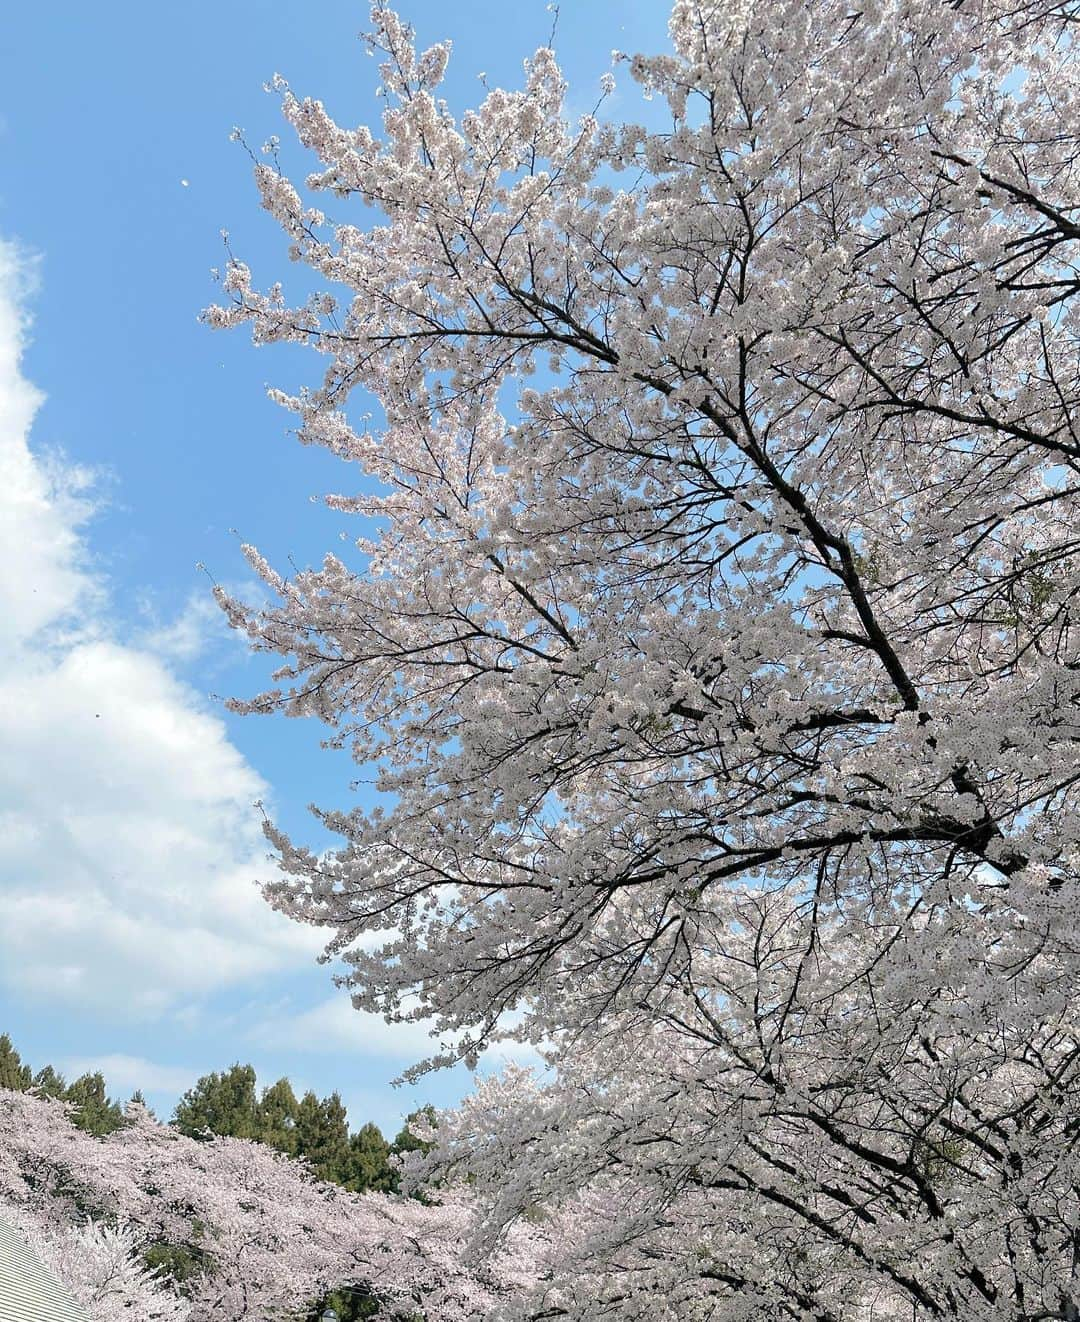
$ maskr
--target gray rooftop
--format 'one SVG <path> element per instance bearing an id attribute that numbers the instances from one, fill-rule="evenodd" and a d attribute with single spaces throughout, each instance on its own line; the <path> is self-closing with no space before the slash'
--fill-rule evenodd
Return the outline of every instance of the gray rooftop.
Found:
<path id="1" fill-rule="evenodd" d="M 21 1234 L 0 1217 L 0 1322 L 89 1322 L 88 1315 L 39 1260 Z"/>

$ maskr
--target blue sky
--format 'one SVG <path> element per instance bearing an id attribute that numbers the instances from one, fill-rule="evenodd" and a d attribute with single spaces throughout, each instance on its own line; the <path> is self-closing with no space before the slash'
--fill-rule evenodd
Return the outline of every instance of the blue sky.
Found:
<path id="1" fill-rule="evenodd" d="M 318 747 L 321 730 L 305 722 L 231 717 L 213 695 L 252 692 L 266 675 L 265 661 L 249 657 L 210 602 L 208 573 L 230 586 L 246 580 L 238 540 L 252 541 L 274 561 L 307 564 L 338 544 L 344 521 L 308 498 L 355 484 L 359 475 L 288 436 L 289 418 L 264 398 L 268 382 L 289 389 L 314 380 L 318 364 L 290 348 L 256 351 L 242 334 L 211 334 L 196 316 L 216 295 L 209 271 L 224 262 L 221 229 L 263 282 L 289 275 L 283 238 L 258 205 L 246 156 L 228 137 L 236 124 L 254 145 L 285 129 L 262 86 L 277 70 L 348 123 L 376 120 L 375 69 L 355 35 L 367 25 L 364 4 L 324 0 L 298 5 L 251 0 L 171 5 L 58 3 L 13 8 L 0 35 L 0 601 L 0 744 L 7 749 L 0 771 L 0 1020 L 31 1062 L 102 1068 L 118 1094 L 141 1084 L 162 1112 L 200 1072 L 251 1059 L 265 1083 L 287 1073 L 298 1086 L 341 1090 L 356 1125 L 371 1117 L 389 1129 L 420 1099 L 445 1104 L 469 1086 L 463 1070 L 396 1091 L 388 1082 L 424 1049 L 420 1035 L 359 1017 L 315 960 L 318 937 L 268 912 L 251 883 L 266 867 L 254 798 L 307 843 L 322 844 L 304 805 L 346 803 L 355 767 Z M 468 0 L 453 6 L 419 0 L 400 6 L 425 44 L 448 36 L 455 43 L 446 95 L 457 111 L 476 100 L 482 71 L 490 84 L 517 85 L 522 59 L 547 38 L 553 16 L 543 0 Z M 592 106 L 612 48 L 657 50 L 665 45 L 666 6 L 658 0 L 562 0 L 556 44 L 577 110 Z M 625 72 L 612 108 L 618 114 L 637 100 Z M 306 162 L 286 145 L 284 164 L 299 179 Z"/>

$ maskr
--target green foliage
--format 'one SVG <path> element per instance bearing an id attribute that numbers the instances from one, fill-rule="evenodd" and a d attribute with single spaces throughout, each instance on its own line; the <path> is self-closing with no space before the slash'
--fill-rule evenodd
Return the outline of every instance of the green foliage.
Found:
<path id="1" fill-rule="evenodd" d="M 296 1122 L 297 1155 L 307 1158 L 319 1178 L 343 1184 L 348 1177 L 350 1148 L 346 1111 L 337 1092 L 321 1100 L 310 1090 L 304 1096 L 299 1105 Z"/>
<path id="2" fill-rule="evenodd" d="M 66 1083 L 62 1076 L 55 1071 L 51 1065 L 46 1065 L 35 1074 L 33 1078 L 32 1086 L 35 1091 L 43 1096 L 55 1099 L 63 1099 L 66 1089 Z"/>
<path id="3" fill-rule="evenodd" d="M 393 1141 L 392 1150 L 396 1155 L 414 1151 L 429 1152 L 434 1144 L 418 1137 L 412 1130 L 419 1122 L 425 1125 L 434 1125 L 436 1121 L 436 1113 L 434 1107 L 428 1104 L 408 1115 L 402 1128 Z"/>
<path id="4" fill-rule="evenodd" d="M 346 1171 L 343 1183 L 345 1187 L 355 1192 L 370 1190 L 389 1193 L 397 1191 L 397 1173 L 390 1164 L 391 1147 L 376 1124 L 368 1123 L 350 1137 Z"/>
<path id="5" fill-rule="evenodd" d="M 318 1178 L 341 1185 L 354 1192 L 398 1192 L 397 1173 L 391 1162 L 392 1155 L 430 1147 L 411 1132 L 409 1126 L 419 1120 L 435 1120 L 431 1106 L 411 1114 L 391 1145 L 376 1125 L 369 1122 L 350 1135 L 345 1107 L 337 1091 L 321 1099 L 311 1090 L 298 1099 L 288 1078 L 281 1078 L 258 1094 L 256 1074 L 252 1065 L 236 1063 L 226 1070 L 202 1075 L 177 1103 L 171 1123 L 188 1137 L 229 1136 L 263 1142 L 288 1156 L 307 1159 Z M 104 1078 L 100 1072 L 85 1074 L 70 1084 L 49 1064 L 35 1072 L 21 1058 L 7 1033 L 0 1036 L 0 1087 L 21 1091 L 32 1089 L 45 1096 L 70 1102 L 75 1108 L 72 1119 L 80 1128 L 99 1136 L 115 1131 L 125 1123 L 121 1104 L 107 1096 Z M 138 1089 L 130 1100 L 146 1107 L 144 1094 Z"/>
<path id="6" fill-rule="evenodd" d="M 203 1075 L 178 1101 L 171 1123 L 189 1137 L 227 1136 L 260 1141 L 289 1156 L 307 1159 L 318 1178 L 339 1184 L 353 1192 L 398 1192 L 398 1177 L 390 1158 L 404 1152 L 429 1150 L 432 1145 L 413 1134 L 412 1124 L 435 1121 L 435 1110 L 429 1106 L 410 1114 L 391 1145 L 375 1123 L 366 1123 L 350 1135 L 345 1107 L 337 1091 L 322 1099 L 309 1090 L 299 1101 L 288 1079 L 283 1078 L 258 1093 L 254 1067 L 236 1062 L 227 1070 Z M 33 1088 L 43 1095 L 72 1102 L 74 1122 L 89 1133 L 103 1136 L 125 1124 L 121 1105 L 107 1096 L 102 1073 L 85 1074 L 69 1085 L 50 1064 L 35 1073 L 21 1059 L 7 1034 L 0 1036 L 0 1087 L 23 1091 Z M 143 1256 L 147 1265 L 181 1285 L 204 1269 L 205 1261 L 197 1242 L 200 1233 L 195 1225 L 191 1244 L 183 1245 L 159 1243 L 147 1247 Z M 379 1315 L 379 1302 L 359 1286 L 342 1286 L 316 1303 L 304 1322 L 318 1322 L 329 1307 L 334 1309 L 340 1322 L 364 1322 Z M 130 1100 L 147 1106 L 141 1089 Z"/>
<path id="7" fill-rule="evenodd" d="M 425 1127 L 435 1124 L 437 1117 L 434 1107 L 428 1104 L 409 1114 L 391 1146 L 391 1151 L 394 1156 L 400 1156 L 412 1152 L 428 1153 L 435 1146 L 431 1141 L 420 1138 L 414 1130 L 418 1127 Z M 423 1203 L 430 1203 L 430 1199 L 421 1188 L 412 1193 L 412 1197 Z M 399 1187 L 399 1176 L 395 1169 L 394 1174 L 393 1192 L 397 1192 Z"/>
<path id="8" fill-rule="evenodd" d="M 377 1317 L 379 1312 L 379 1303 L 377 1299 L 361 1290 L 346 1287 L 335 1291 L 318 1301 L 306 1315 L 303 1322 L 320 1322 L 327 1309 L 332 1308 L 337 1313 L 338 1322 L 358 1322 Z"/>
<path id="9" fill-rule="evenodd" d="M 205 1269 L 205 1255 L 190 1245 L 163 1243 L 152 1244 L 143 1251 L 143 1259 L 148 1267 L 182 1286 L 185 1282 L 200 1274 Z"/>
<path id="10" fill-rule="evenodd" d="M 306 1159 L 318 1177 L 355 1191 L 396 1191 L 396 1175 L 389 1161 L 391 1151 L 407 1150 L 395 1143 L 393 1150 L 375 1124 L 367 1124 L 350 1137 L 345 1108 L 337 1091 L 322 1099 L 309 1090 L 299 1101 L 289 1081 L 284 1077 L 257 1094 L 254 1067 L 235 1063 L 228 1071 L 204 1075 L 181 1099 L 174 1112 L 173 1124 L 188 1136 L 200 1137 L 211 1134 L 252 1139 L 265 1143 L 288 1156 Z M 409 1134 L 403 1140 L 415 1147 L 419 1143 Z"/>
<path id="11" fill-rule="evenodd" d="M 176 1106 L 172 1123 L 185 1135 L 197 1138 L 213 1135 L 252 1139 L 261 1138 L 255 1072 L 253 1066 L 236 1063 L 227 1071 L 205 1075 L 185 1093 Z"/>
<path id="12" fill-rule="evenodd" d="M 87 1073 L 68 1085 L 63 1077 L 49 1064 L 34 1073 L 23 1061 L 7 1033 L 0 1035 L 0 1087 L 18 1091 L 33 1090 L 43 1096 L 68 1102 L 73 1105 L 72 1121 L 78 1127 L 99 1137 L 123 1126 L 124 1120 L 121 1104 L 107 1097 L 104 1078 L 100 1072 Z"/>
<path id="13" fill-rule="evenodd" d="M 32 1072 L 29 1066 L 23 1063 L 19 1054 L 14 1048 L 9 1036 L 5 1033 L 0 1038 L 0 1088 L 16 1091 L 25 1091 L 31 1086 Z"/>
<path id="14" fill-rule="evenodd" d="M 337 1091 L 322 1100 L 310 1090 L 298 1101 L 289 1080 L 281 1078 L 257 1096 L 254 1067 L 236 1064 L 226 1073 L 205 1075 L 186 1093 L 177 1106 L 172 1123 L 195 1137 L 209 1133 L 256 1139 L 289 1156 L 307 1159 L 318 1178 L 343 1185 L 354 1192 L 396 1191 L 396 1174 L 389 1162 L 391 1148 L 376 1125 L 368 1123 L 350 1137 L 346 1110 Z M 331 1306 L 341 1322 L 362 1322 L 379 1314 L 378 1301 L 359 1287 L 342 1287 L 314 1304 L 306 1319 L 317 1322 Z"/>
<path id="15" fill-rule="evenodd" d="M 74 1104 L 77 1109 L 72 1118 L 77 1127 L 100 1137 L 121 1128 L 125 1123 L 122 1108 L 118 1102 L 107 1097 L 104 1078 L 100 1072 L 85 1074 L 71 1084 L 63 1093 L 64 1099 Z"/>
<path id="16" fill-rule="evenodd" d="M 287 1155 L 296 1156 L 298 1142 L 296 1130 L 299 1107 L 299 1103 L 288 1079 L 283 1078 L 264 1090 L 257 1109 L 257 1118 L 260 1139 Z"/>
<path id="17" fill-rule="evenodd" d="M 147 1112 L 151 1118 L 156 1118 L 156 1114 L 147 1102 L 145 1097 L 141 1089 L 136 1089 L 129 1100 L 129 1105 L 137 1105 L 143 1107 Z"/>

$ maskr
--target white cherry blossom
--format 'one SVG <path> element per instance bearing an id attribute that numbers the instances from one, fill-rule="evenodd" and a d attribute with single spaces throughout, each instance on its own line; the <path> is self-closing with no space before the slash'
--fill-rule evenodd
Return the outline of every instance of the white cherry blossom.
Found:
<path id="1" fill-rule="evenodd" d="M 280 663 L 271 688 L 236 708 L 315 716 L 376 775 L 390 807 L 325 813 L 341 849 L 319 856 L 270 827 L 288 879 L 266 888 L 274 905 L 327 931 L 329 953 L 347 959 L 357 1005 L 398 1017 L 431 1017 L 466 1060 L 502 1034 L 549 1045 L 550 1078 L 493 1080 L 440 1125 L 434 1170 L 467 1178 L 484 1208 L 475 1251 L 498 1251 L 511 1227 L 545 1224 L 543 1267 L 509 1313 L 537 1319 L 963 1318 L 967 1322 L 1076 1321 L 1080 1307 L 1077 1141 L 1080 979 L 1077 879 L 1080 673 L 1073 620 L 1078 587 L 1080 127 L 1074 5 L 1063 0 L 676 1 L 669 54 L 630 57 L 624 71 L 667 112 L 642 124 L 566 116 L 564 80 L 550 49 L 528 59 L 521 90 L 494 89 L 458 119 L 438 96 L 448 48 L 416 53 L 408 27 L 381 3 L 372 12 L 386 104 L 381 124 L 359 129 L 280 82 L 283 116 L 318 162 L 303 190 L 261 164 L 255 182 L 319 292 L 297 306 L 235 261 L 209 321 L 315 349 L 324 374 L 305 394 L 278 397 L 299 415 L 300 435 L 357 465 L 331 504 L 359 517 L 357 551 L 287 577 L 249 551 L 276 604 L 260 609 L 220 594 L 232 623 Z"/>

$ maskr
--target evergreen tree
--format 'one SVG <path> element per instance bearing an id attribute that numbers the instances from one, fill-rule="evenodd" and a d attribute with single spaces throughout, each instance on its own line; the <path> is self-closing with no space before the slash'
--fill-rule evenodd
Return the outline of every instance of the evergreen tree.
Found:
<path id="1" fill-rule="evenodd" d="M 296 1153 L 310 1162 L 317 1175 L 323 1179 L 340 1182 L 347 1178 L 350 1154 L 350 1146 L 346 1111 L 337 1092 L 320 1101 L 314 1092 L 308 1091 L 299 1103 L 296 1122 Z"/>
<path id="2" fill-rule="evenodd" d="M 359 1288 L 344 1287 L 319 1300 L 307 1315 L 304 1322 L 320 1322 L 328 1309 L 333 1308 L 339 1322 L 362 1322 L 366 1319 L 372 1319 L 378 1316 L 380 1305 L 377 1299 Z"/>
<path id="3" fill-rule="evenodd" d="M 297 1122 L 299 1103 L 288 1079 L 282 1078 L 264 1090 L 257 1108 L 258 1138 L 283 1153 L 294 1157 L 297 1152 Z"/>
<path id="4" fill-rule="evenodd" d="M 104 1078 L 100 1072 L 85 1074 L 73 1082 L 64 1092 L 64 1099 L 72 1103 L 76 1108 L 72 1116 L 73 1123 L 86 1132 L 100 1136 L 115 1131 L 124 1125 L 124 1116 L 119 1103 L 107 1097 Z"/>
<path id="5" fill-rule="evenodd" d="M 306 1159 L 319 1177 L 342 1185 L 354 1192 L 397 1192 L 398 1178 L 390 1160 L 391 1154 L 429 1147 L 407 1128 L 412 1121 L 435 1119 L 431 1107 L 412 1113 L 391 1146 L 375 1123 L 367 1123 L 350 1136 L 346 1110 L 337 1091 L 322 1099 L 310 1090 L 299 1101 L 288 1079 L 283 1077 L 257 1095 L 255 1067 L 236 1063 L 225 1071 L 205 1074 L 185 1093 L 175 1108 L 172 1124 L 190 1138 L 210 1134 L 258 1140 L 287 1155 Z M 43 1095 L 73 1103 L 72 1122 L 89 1133 L 102 1137 L 125 1124 L 121 1106 L 107 1096 L 102 1073 L 87 1073 L 70 1084 L 50 1065 L 35 1073 L 23 1062 L 6 1033 L 0 1037 L 0 1087 L 23 1091 L 32 1087 Z M 197 1246 L 151 1244 L 144 1253 L 144 1262 L 178 1282 L 188 1281 L 202 1269 L 203 1259 Z M 360 1287 L 343 1286 L 321 1299 L 309 1317 L 320 1319 L 327 1308 L 333 1308 L 340 1322 L 361 1322 L 378 1314 L 379 1302 Z M 150 1110 L 141 1088 L 129 1100 Z"/>
<path id="6" fill-rule="evenodd" d="M 32 1072 L 29 1066 L 23 1063 L 19 1054 L 15 1049 L 7 1033 L 0 1035 L 0 1088 L 18 1091 L 25 1091 L 32 1085 Z"/>
<path id="7" fill-rule="evenodd" d="M 391 1145 L 375 1123 L 367 1123 L 350 1135 L 345 1108 L 337 1091 L 321 1099 L 311 1090 L 298 1100 L 289 1079 L 283 1077 L 258 1094 L 256 1073 L 252 1065 L 235 1063 L 227 1070 L 203 1075 L 175 1106 L 172 1124 L 188 1137 L 201 1137 L 207 1134 L 258 1140 L 289 1156 L 306 1159 L 320 1178 L 343 1185 L 353 1192 L 397 1192 L 398 1177 L 390 1156 L 431 1147 L 410 1131 L 411 1122 L 434 1120 L 435 1110 L 429 1106 L 411 1114 Z M 63 1076 L 48 1064 L 35 1073 L 21 1059 L 8 1034 L 0 1035 L 0 1087 L 21 1091 L 33 1088 L 42 1095 L 74 1104 L 73 1122 L 91 1134 L 104 1135 L 124 1125 L 123 1107 L 108 1096 L 101 1072 L 85 1074 L 68 1086 Z M 129 1099 L 151 1112 L 141 1088 Z"/>
<path id="8" fill-rule="evenodd" d="M 251 1066 L 236 1063 L 227 1071 L 202 1076 L 182 1097 L 175 1108 L 173 1123 L 182 1133 L 195 1138 L 208 1132 L 215 1135 L 251 1139 L 260 1138 L 255 1069 Z"/>
<path id="9" fill-rule="evenodd" d="M 32 1085 L 35 1091 L 42 1096 L 57 1099 L 64 1099 L 67 1089 L 66 1080 L 50 1065 L 46 1065 L 34 1075 Z"/>
<path id="10" fill-rule="evenodd" d="M 125 1122 L 120 1104 L 107 1096 L 104 1077 L 100 1072 L 86 1073 L 69 1085 L 61 1074 L 48 1064 L 35 1073 L 24 1063 L 7 1033 L 0 1035 L 0 1087 L 18 1091 L 33 1090 L 42 1096 L 69 1102 L 73 1105 L 72 1122 L 84 1131 L 100 1136 L 120 1128 Z"/>
<path id="11" fill-rule="evenodd" d="M 150 1117 L 156 1119 L 156 1114 L 153 1109 L 149 1105 L 141 1089 L 136 1089 L 129 1100 L 129 1105 L 136 1105 L 145 1109 Z"/>
<path id="12" fill-rule="evenodd" d="M 411 1152 L 427 1153 L 435 1146 L 431 1141 L 419 1137 L 414 1129 L 436 1124 L 437 1117 L 435 1108 L 428 1104 L 408 1114 L 403 1125 L 391 1145 L 391 1153 L 395 1158 Z M 431 1200 L 423 1187 L 414 1191 L 410 1196 L 425 1204 Z M 399 1171 L 393 1167 L 393 1190 L 397 1193 L 399 1186 Z"/>
<path id="13" fill-rule="evenodd" d="M 418 1124 L 433 1125 L 436 1121 L 436 1113 L 434 1107 L 428 1104 L 409 1114 L 390 1148 L 396 1156 L 413 1151 L 428 1152 L 434 1147 L 431 1142 L 420 1138 L 414 1133 L 412 1127 Z"/>
<path id="14" fill-rule="evenodd" d="M 367 1123 L 350 1136 L 346 1177 L 343 1181 L 345 1187 L 355 1192 L 363 1192 L 371 1190 L 382 1192 L 395 1192 L 397 1187 L 397 1175 L 389 1160 L 391 1148 L 378 1126 L 373 1123 Z"/>

